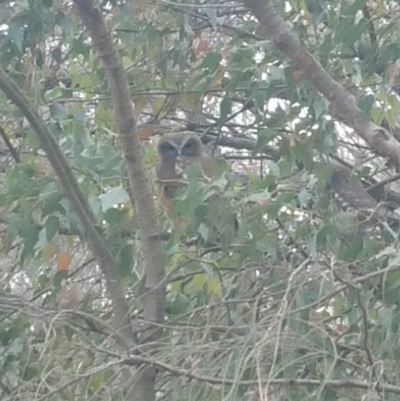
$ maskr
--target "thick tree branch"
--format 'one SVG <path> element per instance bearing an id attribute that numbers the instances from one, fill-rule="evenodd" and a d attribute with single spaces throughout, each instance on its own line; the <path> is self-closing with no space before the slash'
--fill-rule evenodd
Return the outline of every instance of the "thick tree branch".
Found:
<path id="1" fill-rule="evenodd" d="M 361 112 L 356 103 L 356 99 L 343 86 L 338 83 L 326 72 L 315 58 L 311 55 L 286 23 L 276 14 L 267 0 L 243 0 L 243 2 L 260 22 L 262 32 L 267 38 L 271 39 L 276 47 L 289 58 L 295 68 L 302 71 L 307 78 L 330 103 L 337 112 L 340 119 L 354 129 L 357 134 L 368 143 L 377 154 L 386 158 L 399 170 L 400 168 L 400 143 L 384 129 L 375 125 Z"/>
<path id="2" fill-rule="evenodd" d="M 108 81 L 114 106 L 114 111 L 118 128 L 120 145 L 127 167 L 131 193 L 131 197 L 134 201 L 139 230 L 146 268 L 146 275 L 144 309 L 144 318 L 146 322 L 152 322 L 156 323 L 147 336 L 145 341 L 155 341 L 161 334 L 161 324 L 164 320 L 165 286 L 164 260 L 156 216 L 156 211 L 152 195 L 150 191 L 140 148 L 140 141 L 136 131 L 135 123 L 127 78 L 117 49 L 114 45 L 110 31 L 107 29 L 100 6 L 96 0 L 74 0 L 77 11 L 85 26 L 95 48 L 101 59 Z M 141 372 L 133 386 L 130 397 L 136 400 L 145 401 L 155 399 L 155 368 L 147 365 Z"/>
<path id="3" fill-rule="evenodd" d="M 66 196 L 71 203 L 74 209 L 78 215 L 84 227 L 90 248 L 100 267 L 103 273 L 107 283 L 107 288 L 113 303 L 113 314 L 115 327 L 125 342 L 129 344 L 133 339 L 128 307 L 122 287 L 116 277 L 115 269 L 116 263 L 109 250 L 106 241 L 102 235 L 96 219 L 86 198 L 80 188 L 66 158 L 52 135 L 38 113 L 32 106 L 16 84 L 4 71 L 0 69 L 0 88 L 6 95 L 20 110 L 25 117 L 29 122 L 59 179 Z"/>

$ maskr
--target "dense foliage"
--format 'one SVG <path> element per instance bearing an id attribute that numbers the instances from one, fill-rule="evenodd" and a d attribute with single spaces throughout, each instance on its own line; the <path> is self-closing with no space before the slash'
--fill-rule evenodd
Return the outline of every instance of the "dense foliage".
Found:
<path id="1" fill-rule="evenodd" d="M 112 1 L 100 2 L 126 72 L 151 190 L 155 193 L 156 140 L 164 133 L 181 130 L 199 133 L 209 152 L 219 156 L 219 179 L 199 183 L 196 170 L 189 174 L 189 187 L 176 202 L 176 212 L 165 212 L 156 201 L 168 282 L 163 335 L 145 357 L 157 367 L 157 398 L 175 400 L 331 400 L 374 399 L 397 400 L 400 392 L 399 371 L 400 280 L 398 243 L 400 198 L 398 167 L 371 143 L 367 143 L 305 77 L 304 71 L 287 59 L 263 32 L 257 19 L 241 3 L 228 2 Z M 0 393 L 3 400 L 122 400 L 128 366 L 125 352 L 115 346 L 111 325 L 112 303 L 95 256 L 87 247 L 87 233 L 63 189 L 62 178 L 56 176 L 36 136 L 20 110 L 0 91 L 1 180 L 0 209 L 2 262 L 0 295 Z M 65 0 L 0 1 L 0 67 L 15 81 L 39 113 L 68 160 L 115 259 L 115 275 L 126 293 L 134 331 L 141 333 L 145 272 L 136 212 L 131 203 L 126 167 L 117 142 L 117 131 L 106 73 L 71 3 Z M 290 0 L 272 5 L 327 73 L 351 93 L 365 116 L 399 141 L 399 1 L 379 0 Z M 209 224 L 238 218 L 239 231 L 215 234 Z"/>

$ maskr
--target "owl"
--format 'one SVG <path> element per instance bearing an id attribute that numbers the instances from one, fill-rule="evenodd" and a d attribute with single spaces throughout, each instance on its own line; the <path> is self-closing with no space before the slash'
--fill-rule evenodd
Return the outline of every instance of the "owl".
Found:
<path id="1" fill-rule="evenodd" d="M 156 170 L 157 174 L 159 189 L 159 195 L 161 206 L 168 211 L 173 211 L 173 204 L 172 199 L 178 195 L 180 189 L 184 188 L 187 184 L 187 178 L 185 174 L 185 170 L 192 165 L 197 163 L 204 178 L 214 178 L 218 175 L 215 160 L 205 154 L 202 143 L 197 135 L 193 133 L 183 132 L 178 133 L 171 133 L 163 136 L 159 142 L 157 148 L 159 159 L 159 163 Z M 232 234 L 238 230 L 238 224 L 235 213 L 224 203 L 224 199 L 220 197 L 216 194 L 206 202 L 208 206 L 203 207 L 204 213 L 192 227 L 195 231 L 200 232 L 204 240 L 221 242 L 221 232 L 227 238 L 232 238 Z M 171 223 L 176 227 L 182 223 L 179 219 Z"/>
<path id="2" fill-rule="evenodd" d="M 157 147 L 157 151 L 159 158 L 159 162 L 156 170 L 162 206 L 170 210 L 172 206 L 170 202 L 177 194 L 179 189 L 185 186 L 184 180 L 186 179 L 185 170 L 194 163 L 198 163 L 201 171 L 206 177 L 213 177 L 216 173 L 215 164 L 213 159 L 204 154 L 202 142 L 195 133 L 182 132 L 165 134 L 159 142 Z"/>

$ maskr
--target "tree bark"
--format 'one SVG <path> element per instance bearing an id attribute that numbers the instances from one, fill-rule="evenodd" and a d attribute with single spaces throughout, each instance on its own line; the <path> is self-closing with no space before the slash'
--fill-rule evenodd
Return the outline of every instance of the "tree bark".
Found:
<path id="1" fill-rule="evenodd" d="M 107 78 L 114 106 L 114 111 L 118 129 L 120 147 L 127 166 L 131 194 L 134 204 L 145 262 L 146 274 L 144 309 L 143 318 L 149 325 L 144 342 L 150 342 L 154 344 L 161 334 L 161 326 L 164 321 L 164 310 L 166 286 L 164 268 L 164 260 L 153 198 L 149 188 L 146 172 L 140 148 L 140 140 L 137 134 L 127 78 L 117 49 L 112 40 L 112 36 L 106 26 L 99 3 L 94 0 L 74 0 L 74 4 L 83 23 L 102 62 Z M 138 373 L 129 395 L 131 400 L 149 401 L 155 399 L 155 369 L 150 366 L 143 366 Z M 153 351 L 148 347 L 141 348 L 149 352 Z"/>
<path id="2" fill-rule="evenodd" d="M 99 224 L 94 215 L 87 199 L 83 193 L 62 150 L 35 109 L 13 80 L 2 70 L 0 70 L 0 88 L 6 95 L 19 109 L 29 122 L 49 160 L 62 186 L 66 196 L 78 215 L 84 227 L 89 246 L 105 277 L 108 292 L 112 301 L 113 309 L 113 324 L 119 339 L 126 348 L 133 342 L 133 333 L 129 313 L 129 309 L 122 286 L 116 277 L 115 269 L 116 263 L 108 248 L 107 243 L 101 232 Z"/>
<path id="3" fill-rule="evenodd" d="M 272 8 L 269 0 L 242 0 L 259 22 L 264 36 L 272 40 L 277 49 L 286 55 L 296 69 L 301 71 L 304 75 L 330 103 L 337 113 L 339 118 L 346 124 L 353 128 L 356 133 L 369 144 L 376 154 L 386 158 L 398 171 L 400 167 L 400 143 L 386 130 L 372 123 L 360 110 L 353 95 L 331 77 L 300 41 L 290 28 Z"/>

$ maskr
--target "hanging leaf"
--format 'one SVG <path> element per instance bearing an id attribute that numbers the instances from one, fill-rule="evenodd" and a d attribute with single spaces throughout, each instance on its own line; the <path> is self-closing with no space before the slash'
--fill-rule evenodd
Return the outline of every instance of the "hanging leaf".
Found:
<path id="1" fill-rule="evenodd" d="M 128 194 L 124 188 L 122 187 L 117 187 L 112 189 L 107 193 L 99 196 L 99 197 L 101 204 L 102 211 L 105 212 L 109 209 L 116 206 L 118 204 L 122 203 L 129 202 L 130 199 Z"/>
<path id="2" fill-rule="evenodd" d="M 257 141 L 252 151 L 252 155 L 253 157 L 263 151 L 267 144 L 271 141 L 276 137 L 276 133 L 272 130 L 267 128 L 260 131 L 257 135 Z"/>
<path id="3" fill-rule="evenodd" d="M 23 31 L 17 24 L 11 23 L 8 30 L 8 34 L 10 39 L 14 42 L 17 47 L 19 51 L 22 51 Z"/>
<path id="4" fill-rule="evenodd" d="M 60 226 L 59 219 L 55 216 L 49 216 L 46 220 L 45 226 L 47 241 L 49 241 L 49 243 L 58 232 Z"/>
<path id="5" fill-rule="evenodd" d="M 65 252 L 62 252 L 57 255 L 57 272 L 66 271 L 67 271 L 70 265 L 72 260 L 70 255 L 69 254 Z"/>
<path id="6" fill-rule="evenodd" d="M 222 99 L 220 106 L 220 114 L 219 123 L 220 125 L 224 124 L 226 119 L 231 111 L 232 105 L 232 103 L 230 97 L 226 96 Z"/>

